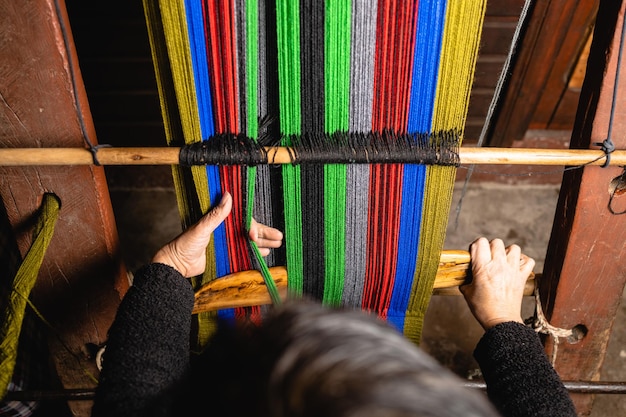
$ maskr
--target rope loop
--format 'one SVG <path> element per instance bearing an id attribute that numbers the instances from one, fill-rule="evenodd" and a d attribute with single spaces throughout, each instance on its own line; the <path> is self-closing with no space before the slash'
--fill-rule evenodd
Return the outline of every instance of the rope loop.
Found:
<path id="1" fill-rule="evenodd" d="M 603 163 L 602 168 L 607 168 L 610 164 L 611 153 L 615 150 L 615 146 L 610 137 L 601 142 L 597 142 L 593 144 L 601 147 L 601 149 L 605 154 L 606 159 L 604 165 Z"/>
<path id="2" fill-rule="evenodd" d="M 534 291 L 535 303 L 536 303 L 535 316 L 526 320 L 526 324 L 533 328 L 538 333 L 545 334 L 552 337 L 554 342 L 551 358 L 551 363 L 554 367 L 555 364 L 558 350 L 558 346 L 560 342 L 560 338 L 571 338 L 575 337 L 573 329 L 565 329 L 556 327 L 551 325 L 546 318 L 543 312 L 538 287 L 536 284 Z"/>
<path id="3" fill-rule="evenodd" d="M 94 145 L 90 143 L 92 142 L 86 141 L 89 145 L 89 150 L 92 154 L 93 164 L 97 166 L 101 166 L 101 164 L 98 159 L 97 157 L 97 153 L 100 148 L 109 148 L 113 145 L 105 144 Z"/>
<path id="4" fill-rule="evenodd" d="M 611 182 L 611 192 L 608 204 L 608 208 L 612 215 L 621 215 L 626 214 L 626 209 L 620 211 L 616 211 L 613 206 L 614 197 L 617 195 L 623 194 L 626 189 L 626 167 L 622 167 L 623 169 L 622 173 Z"/>

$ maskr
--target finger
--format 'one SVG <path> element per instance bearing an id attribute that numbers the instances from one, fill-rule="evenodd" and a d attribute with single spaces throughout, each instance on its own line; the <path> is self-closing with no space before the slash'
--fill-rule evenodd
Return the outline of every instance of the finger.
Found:
<path id="1" fill-rule="evenodd" d="M 257 238 L 258 239 L 253 239 L 253 240 L 257 245 L 259 248 L 269 248 L 267 249 L 274 248 L 278 248 L 282 245 L 282 241 L 278 240 L 271 240 L 267 239 Z"/>
<path id="2" fill-rule="evenodd" d="M 283 238 L 283 234 L 280 230 L 264 225 L 260 225 L 258 233 L 258 237 L 265 240 L 281 242 Z"/>
<path id="3" fill-rule="evenodd" d="M 492 259 L 502 256 L 505 256 L 506 254 L 504 243 L 501 239 L 496 238 L 496 239 L 491 240 L 490 244 L 491 254 Z"/>
<path id="4" fill-rule="evenodd" d="M 480 237 L 473 242 L 470 246 L 470 250 L 471 260 L 472 264 L 476 264 L 478 265 L 486 263 L 491 260 L 491 253 L 488 240 L 484 237 Z"/>
<path id="5" fill-rule="evenodd" d="M 528 277 L 533 271 L 534 267 L 536 263 L 534 259 L 527 256 L 528 255 L 521 254 L 520 267 L 520 272 L 523 276 Z"/>
<path id="6" fill-rule="evenodd" d="M 256 243 L 259 247 L 276 248 L 280 247 L 282 245 L 283 233 L 277 229 L 261 224 L 252 219 L 249 234 L 249 238 Z"/>
<path id="7" fill-rule="evenodd" d="M 521 248 L 517 245 L 513 244 L 506 248 L 507 263 L 512 266 L 516 268 L 518 268 L 520 264 L 521 256 Z"/>
<path id="8" fill-rule="evenodd" d="M 463 295 L 468 295 L 473 286 L 473 280 L 471 280 L 471 277 L 467 277 L 469 278 L 462 284 L 458 287 L 460 291 Z"/>
<path id="9" fill-rule="evenodd" d="M 270 253 L 270 249 L 268 248 L 263 248 L 259 247 L 258 250 L 262 257 L 265 257 L 269 255 Z"/>
<path id="10" fill-rule="evenodd" d="M 232 197 L 230 193 L 226 191 L 223 195 L 218 205 L 214 207 L 204 216 L 202 220 L 203 226 L 208 228 L 209 233 L 211 233 L 227 218 L 230 213 L 232 209 Z"/>

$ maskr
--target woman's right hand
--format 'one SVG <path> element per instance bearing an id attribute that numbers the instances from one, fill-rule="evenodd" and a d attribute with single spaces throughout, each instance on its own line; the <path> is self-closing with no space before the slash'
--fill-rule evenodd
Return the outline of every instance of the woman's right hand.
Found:
<path id="1" fill-rule="evenodd" d="M 535 260 L 523 254 L 519 246 L 513 245 L 506 247 L 501 239 L 495 239 L 490 241 L 483 237 L 474 241 L 470 247 L 472 279 L 468 284 L 464 284 L 460 288 L 470 309 L 477 320 L 486 331 L 499 323 L 510 321 L 523 322 L 521 315 L 521 308 L 526 282 L 535 265 Z"/>

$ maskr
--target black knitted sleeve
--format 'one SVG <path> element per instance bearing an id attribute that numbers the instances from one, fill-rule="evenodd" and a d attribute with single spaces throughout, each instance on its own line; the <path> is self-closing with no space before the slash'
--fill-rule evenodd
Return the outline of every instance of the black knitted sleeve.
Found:
<path id="1" fill-rule="evenodd" d="M 505 417 L 521 416 L 577 416 L 576 411 L 569 395 L 558 375 L 550 363 L 538 336 L 534 330 L 520 323 L 509 322 L 499 324 L 485 333 L 474 351 L 474 355 L 480 366 L 487 385 L 487 392 L 490 399 Z"/>
<path id="2" fill-rule="evenodd" d="M 153 264 L 142 267 L 136 274 L 132 285 L 123 299 L 110 329 L 92 413 L 93 417 L 115 416 L 166 415 L 169 401 L 166 393 L 174 390 L 187 371 L 189 361 L 191 313 L 194 301 L 194 292 L 188 280 L 171 267 L 161 264 Z"/>

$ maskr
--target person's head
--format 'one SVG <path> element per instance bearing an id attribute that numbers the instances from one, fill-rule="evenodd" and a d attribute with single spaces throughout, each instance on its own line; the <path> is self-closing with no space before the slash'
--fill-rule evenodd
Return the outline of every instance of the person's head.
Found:
<path id="1" fill-rule="evenodd" d="M 498 415 L 483 393 L 463 386 L 461 379 L 440 365 L 388 324 L 361 311 L 328 308 L 312 302 L 288 302 L 283 306 L 273 309 L 259 325 L 236 326 L 226 325 L 220 326 L 203 357 L 200 373 L 204 376 L 195 380 L 195 391 L 210 379 L 212 387 L 201 391 L 217 393 L 216 398 L 207 403 L 230 415 L 262 415 L 275 417 L 318 416 L 332 417 L 421 416 L 494 416 Z"/>

